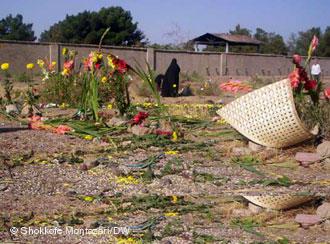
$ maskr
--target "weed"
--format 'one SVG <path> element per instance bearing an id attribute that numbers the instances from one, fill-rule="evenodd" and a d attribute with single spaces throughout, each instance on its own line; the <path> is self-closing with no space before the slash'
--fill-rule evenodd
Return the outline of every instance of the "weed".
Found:
<path id="1" fill-rule="evenodd" d="M 236 226 L 249 233 L 254 234 L 258 236 L 263 236 L 263 234 L 254 230 L 255 227 L 259 227 L 262 225 L 251 218 L 247 218 L 239 219 L 241 218 L 236 218 L 230 221 L 232 226 Z"/>
<path id="2" fill-rule="evenodd" d="M 182 222 L 178 219 L 176 219 L 166 224 L 162 232 L 162 237 L 175 236 L 181 234 L 183 231 L 184 233 L 184 228 Z"/>
<path id="3" fill-rule="evenodd" d="M 165 165 L 161 171 L 162 176 L 166 175 L 175 174 L 176 174 L 182 171 L 183 169 L 183 163 L 182 165 L 183 160 L 179 158 L 175 157 L 175 158 L 169 160 Z"/>

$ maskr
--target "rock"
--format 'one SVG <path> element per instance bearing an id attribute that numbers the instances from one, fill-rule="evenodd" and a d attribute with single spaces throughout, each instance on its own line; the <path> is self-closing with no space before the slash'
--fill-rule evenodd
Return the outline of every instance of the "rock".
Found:
<path id="1" fill-rule="evenodd" d="M 254 204 L 250 203 L 248 205 L 249 209 L 253 214 L 257 214 L 263 211 L 263 208 L 260 207 Z"/>
<path id="2" fill-rule="evenodd" d="M 249 149 L 250 149 L 254 152 L 258 152 L 264 149 L 265 147 L 255 143 L 251 141 L 249 141 L 248 145 Z"/>
<path id="3" fill-rule="evenodd" d="M 311 153 L 299 152 L 295 155 L 295 159 L 300 162 L 308 162 L 313 163 L 321 160 L 321 157 L 316 153 Z"/>
<path id="4" fill-rule="evenodd" d="M 320 223 L 322 221 L 320 217 L 318 215 L 302 214 L 297 214 L 295 218 L 295 221 L 300 224 L 303 228 L 308 228 L 310 226 Z"/>
<path id="5" fill-rule="evenodd" d="M 128 146 L 133 142 L 131 141 L 124 141 L 120 144 L 124 147 Z"/>
<path id="6" fill-rule="evenodd" d="M 316 213 L 321 219 L 330 219 L 330 202 L 325 202 L 317 208 Z"/>
<path id="7" fill-rule="evenodd" d="M 127 123 L 127 121 L 121 118 L 115 117 L 111 118 L 106 124 L 109 126 L 121 126 Z"/>
<path id="8" fill-rule="evenodd" d="M 318 145 L 316 151 L 317 149 L 317 154 L 321 157 L 323 158 L 328 157 L 330 157 L 330 141 L 324 141 L 324 142 Z"/>
<path id="9" fill-rule="evenodd" d="M 236 156 L 240 156 L 247 155 L 252 153 L 251 149 L 250 149 L 246 147 L 234 147 L 232 150 L 233 154 Z"/>
<path id="10" fill-rule="evenodd" d="M 330 231 L 330 220 L 326 220 L 323 224 L 323 229 L 326 231 Z"/>
<path id="11" fill-rule="evenodd" d="M 131 127 L 131 132 L 135 135 L 141 136 L 144 135 L 148 134 L 150 130 L 148 130 L 150 129 L 142 126 L 136 125 Z"/>
<path id="12" fill-rule="evenodd" d="M 10 104 L 5 107 L 6 109 L 6 113 L 11 114 L 19 114 L 19 112 L 16 105 L 14 104 Z"/>
<path id="13" fill-rule="evenodd" d="M 80 169 L 84 171 L 87 171 L 88 169 L 88 168 L 87 164 L 84 163 L 80 165 Z"/>
<path id="14" fill-rule="evenodd" d="M 235 209 L 232 211 L 232 215 L 235 217 L 247 217 L 253 215 L 252 211 L 248 209 Z"/>

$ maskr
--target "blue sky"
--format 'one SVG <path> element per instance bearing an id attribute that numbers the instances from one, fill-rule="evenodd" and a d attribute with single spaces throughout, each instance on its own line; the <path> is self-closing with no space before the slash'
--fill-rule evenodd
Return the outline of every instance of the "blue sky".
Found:
<path id="1" fill-rule="evenodd" d="M 38 36 L 44 30 L 54 23 L 64 19 L 66 14 L 76 14 L 87 9 L 91 11 L 98 10 L 102 7 L 115 6 L 121 6 L 125 9 L 130 11 L 134 20 L 139 23 L 139 27 L 146 35 L 151 42 L 164 43 L 174 42 L 192 38 L 207 32 L 227 32 L 238 24 L 254 31 L 256 27 L 260 27 L 267 31 L 279 33 L 287 39 L 291 33 L 296 33 L 314 26 L 320 27 L 324 30 L 326 26 L 330 25 L 330 0 L 55 0 L 6 0 L 2 5 L 0 11 L 0 18 L 3 18 L 9 14 L 22 14 L 25 22 L 33 23 L 33 28 Z M 173 31 L 181 33 L 180 35 L 167 35 Z"/>

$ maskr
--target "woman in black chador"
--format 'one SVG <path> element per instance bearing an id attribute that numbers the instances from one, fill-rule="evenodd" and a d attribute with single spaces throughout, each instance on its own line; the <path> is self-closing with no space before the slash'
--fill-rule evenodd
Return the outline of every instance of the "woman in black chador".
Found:
<path id="1" fill-rule="evenodd" d="M 174 97 L 178 95 L 179 83 L 179 78 L 180 68 L 178 64 L 177 65 L 177 60 L 174 58 L 173 58 L 165 74 L 164 79 L 162 83 L 161 91 L 161 95 L 164 97 Z"/>

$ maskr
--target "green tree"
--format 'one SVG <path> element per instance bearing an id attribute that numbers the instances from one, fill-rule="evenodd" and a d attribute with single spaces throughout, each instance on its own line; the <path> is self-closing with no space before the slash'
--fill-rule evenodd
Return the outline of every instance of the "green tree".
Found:
<path id="1" fill-rule="evenodd" d="M 330 26 L 327 26 L 322 36 L 322 39 L 320 41 L 320 45 L 318 54 L 321 56 L 330 57 Z"/>
<path id="2" fill-rule="evenodd" d="M 36 39 L 36 38 L 32 29 L 33 24 L 27 24 L 23 23 L 23 16 L 19 14 L 17 14 L 14 18 L 11 14 L 7 16 L 7 17 L 0 20 L 0 39 L 9 40 L 33 41 Z"/>
<path id="3" fill-rule="evenodd" d="M 251 36 L 251 30 L 250 30 L 246 28 L 241 28 L 240 24 L 239 24 L 237 25 L 236 25 L 234 30 L 230 30 L 229 33 L 233 35 L 235 34 L 236 35 L 244 35 Z"/>
<path id="4" fill-rule="evenodd" d="M 255 34 L 254 33 L 254 38 L 263 42 L 260 49 L 260 53 L 266 53 L 271 54 L 269 53 L 276 54 L 282 54 L 286 55 L 288 51 L 288 49 L 284 41 L 282 36 L 273 32 L 269 33 L 264 30 L 260 28 L 257 28 Z"/>
<path id="5" fill-rule="evenodd" d="M 108 8 L 103 8 L 97 12 L 93 12 L 85 11 L 72 16 L 67 15 L 65 19 L 51 26 L 49 30 L 45 31 L 41 34 L 40 41 L 45 42 L 83 43 L 97 44 L 105 30 L 110 26 L 110 31 L 103 40 L 103 44 L 108 45 L 144 45 L 142 41 L 145 37 L 143 33 L 137 27 L 137 22 L 134 23 L 130 12 L 120 7 L 110 7 Z"/>
<path id="6" fill-rule="evenodd" d="M 306 31 L 302 31 L 298 32 L 298 34 L 295 45 L 295 53 L 302 55 L 307 55 L 307 52 L 311 41 L 314 35 L 315 35 L 319 38 L 320 42 L 321 45 L 322 41 L 322 32 L 320 27 L 314 27 L 310 29 L 309 29 Z M 321 53 L 322 47 L 319 48 L 317 48 L 316 53 L 317 56 L 323 56 L 322 51 Z"/>

